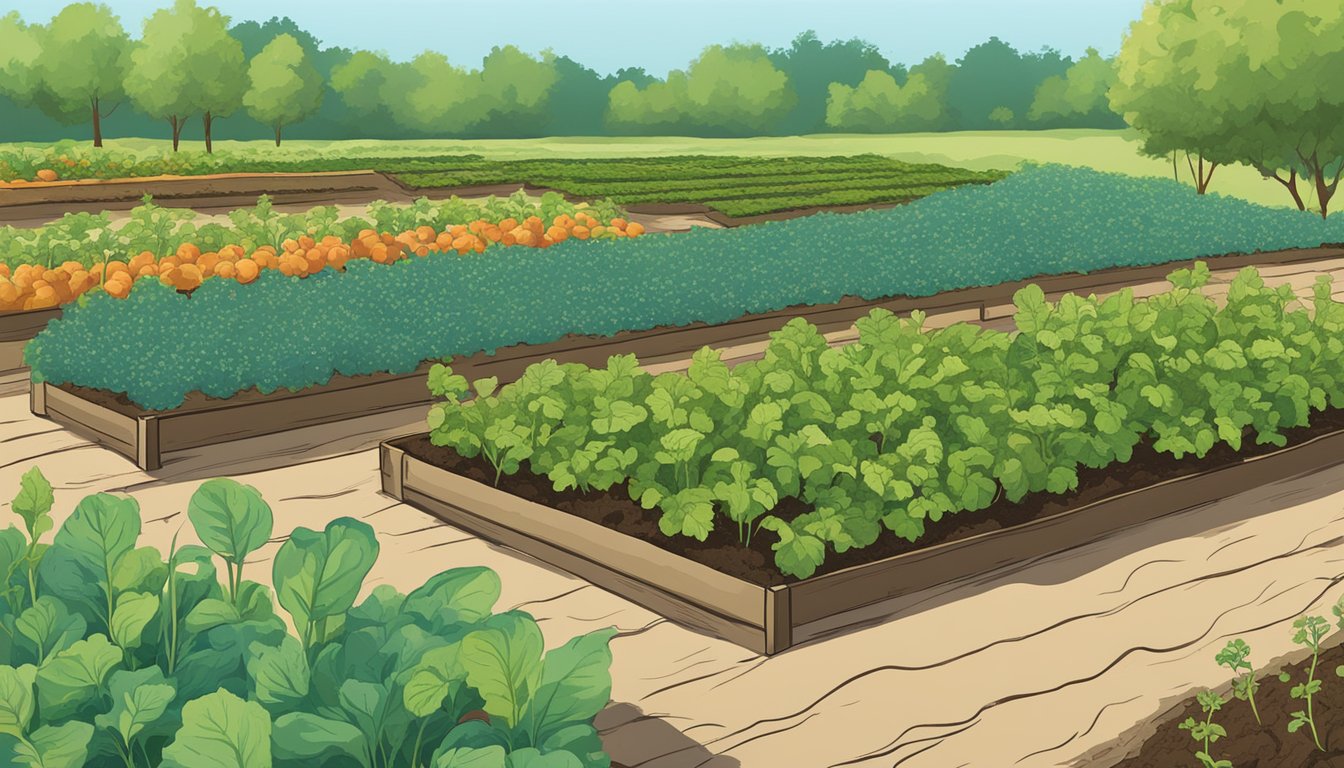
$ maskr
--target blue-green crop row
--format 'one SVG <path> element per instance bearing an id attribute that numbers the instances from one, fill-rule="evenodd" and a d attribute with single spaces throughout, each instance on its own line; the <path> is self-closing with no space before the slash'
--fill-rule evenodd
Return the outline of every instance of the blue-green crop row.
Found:
<path id="1" fill-rule="evenodd" d="M 301 280 L 268 273 L 249 286 L 209 280 L 188 298 L 153 281 L 141 281 L 125 301 L 99 295 L 70 310 L 29 344 L 25 357 L 39 379 L 121 392 L 148 409 L 172 409 L 192 390 L 221 398 L 252 387 L 297 389 L 324 383 L 333 375 L 411 371 L 424 360 L 555 339 L 570 333 L 597 335 L 698 321 L 713 323 L 793 305 L 829 303 L 847 296 L 921 295 L 1048 274 L 1167 262 L 1209 255 L 1344 242 L 1344 219 L 1256 206 L 1233 198 L 1201 197 L 1176 182 L 1132 178 L 1075 168 L 1043 167 L 1025 170 L 993 185 L 958 188 L 895 209 L 848 214 L 823 214 L 790 221 L 619 242 L 565 242 L 543 251 L 508 249 L 476 257 L 430 257 L 387 266 L 352 263 L 346 275 L 324 273 Z"/>

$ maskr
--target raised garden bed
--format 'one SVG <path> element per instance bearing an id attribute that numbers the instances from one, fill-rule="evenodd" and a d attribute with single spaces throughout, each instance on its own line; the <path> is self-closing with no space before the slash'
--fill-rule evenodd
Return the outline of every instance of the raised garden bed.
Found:
<path id="1" fill-rule="evenodd" d="M 44 328 L 50 320 L 60 317 L 62 312 L 60 307 L 16 313 L 0 314 L 0 378 L 27 370 L 23 358 L 23 347 Z"/>
<path id="2" fill-rule="evenodd" d="M 418 434 L 384 442 L 379 449 L 383 491 L 465 530 L 562 569 L 687 626 L 727 639 L 758 653 L 770 654 L 871 621 L 871 605 L 945 584 L 970 579 L 1010 565 L 1056 554 L 1127 529 L 1282 479 L 1344 463 L 1344 410 L 1319 413 L 1312 426 L 1290 431 L 1287 447 L 1249 446 L 1238 454 L 1223 444 L 1201 459 L 1177 460 L 1141 445 L 1130 462 L 1099 470 L 1081 470 L 1078 489 L 1065 495 L 1034 493 L 1014 505 L 1002 499 L 984 510 L 947 517 L 914 546 L 891 535 L 877 545 L 832 558 L 809 579 L 789 580 L 770 568 L 769 546 L 759 541 L 747 550 L 736 546 L 730 534 L 700 542 L 661 535 L 654 513 L 645 513 L 618 487 L 606 493 L 555 493 L 546 479 L 521 472 L 492 487 L 493 472 L 481 461 L 464 459 Z"/>
<path id="3" fill-rule="evenodd" d="M 158 412 L 140 408 L 118 393 L 35 381 L 31 395 L 31 412 L 52 419 L 135 460 L 145 470 L 160 468 L 163 454 L 428 404 L 427 364 L 410 373 L 350 377 L 334 376 L 327 385 L 263 394 L 253 390 L 225 398 L 212 398 L 196 393 L 178 408 Z M 746 316 L 718 325 L 696 324 L 620 333 L 607 337 L 571 336 L 547 344 L 510 346 L 490 355 L 482 353 L 450 360 L 455 370 L 472 378 L 496 376 L 501 384 L 515 380 L 531 364 L 547 359 L 596 365 L 615 354 L 635 354 L 645 366 L 676 370 L 691 353 L 705 346 L 738 348 L 742 360 L 791 318 L 802 317 L 825 333 L 841 333 L 876 307 L 902 314 L 922 309 L 934 324 L 1001 319 L 1012 315 L 1012 294 L 1030 283 L 1038 284 L 1051 299 L 1067 293 L 1105 292 L 1164 279 L 1173 269 L 1194 264 L 1193 259 L 1160 265 L 1051 276 L 914 298 L 848 299 L 825 305 L 794 307 Z M 1222 256 L 1211 262 L 1214 269 L 1235 269 L 1250 265 L 1286 265 L 1344 258 L 1344 249 L 1332 247 Z"/>

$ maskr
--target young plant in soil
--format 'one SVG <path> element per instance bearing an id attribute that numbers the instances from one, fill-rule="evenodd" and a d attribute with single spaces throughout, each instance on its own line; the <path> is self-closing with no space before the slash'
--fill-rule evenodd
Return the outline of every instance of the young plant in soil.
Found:
<path id="1" fill-rule="evenodd" d="M 1293 641 L 1312 651 L 1312 661 L 1305 681 L 1292 687 L 1290 694 L 1293 699 L 1301 699 L 1305 701 L 1305 709 L 1291 713 L 1292 718 L 1288 726 L 1288 731 L 1293 734 L 1305 725 L 1309 727 L 1315 744 L 1320 751 L 1325 751 L 1320 740 L 1313 714 L 1313 697 L 1321 691 L 1323 683 L 1315 675 L 1320 653 L 1320 641 L 1328 631 L 1328 621 L 1318 616 L 1306 616 L 1295 621 L 1293 626 L 1296 630 Z M 1286 672 L 1280 676 L 1281 682 L 1288 682 L 1290 678 Z"/>
<path id="2" fill-rule="evenodd" d="M 1224 649 L 1217 654 L 1216 659 L 1218 664 L 1229 668 L 1234 675 L 1233 694 L 1237 699 L 1248 701 L 1257 723 L 1263 725 L 1255 700 L 1254 695 L 1259 685 L 1254 676 L 1254 669 L 1249 661 L 1250 649 L 1249 645 L 1239 638 L 1228 642 Z"/>
<path id="3" fill-rule="evenodd" d="M 1196 696 L 1205 718 L 1202 722 L 1190 716 L 1179 726 L 1181 730 L 1189 731 L 1193 739 L 1202 744 L 1202 748 L 1195 753 L 1202 768 L 1234 768 L 1230 760 L 1217 760 L 1210 755 L 1211 745 L 1227 735 L 1225 728 L 1213 722 L 1214 713 L 1221 709 L 1224 702 L 1219 694 L 1207 689 Z"/>

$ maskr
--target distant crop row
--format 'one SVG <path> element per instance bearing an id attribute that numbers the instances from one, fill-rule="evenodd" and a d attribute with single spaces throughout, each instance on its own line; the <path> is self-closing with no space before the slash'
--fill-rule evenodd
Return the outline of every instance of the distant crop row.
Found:
<path id="1" fill-rule="evenodd" d="M 403 260 L 389 267 L 351 261 L 342 276 L 328 270 L 303 280 L 265 273 L 249 287 L 209 280 L 189 297 L 150 280 L 136 286 L 126 301 L 97 295 L 53 322 L 26 348 L 26 358 L 39 378 L 123 393 L 147 409 L 174 408 L 191 391 L 224 398 L 255 386 L 264 392 L 324 384 L 335 374 L 407 373 L 426 361 L 522 343 L 545 343 L 573 333 L 599 335 L 695 322 L 715 323 L 799 304 L 825 304 L 846 297 L 927 296 L 937 292 L 1058 273 L 1171 262 L 1192 257 L 1344 242 L 1344 219 L 1327 221 L 1303 212 L 1264 208 L 1232 198 L 1204 197 L 1173 181 L 1131 178 L 1075 168 L 1043 167 L 1017 173 L 998 183 L 955 188 L 891 210 L 816 216 L 744 227 L 600 242 L 565 242 L 546 250 L 506 248 L 488 254 Z M 191 329 L 192 345 L 163 344 L 165 329 Z M 305 328 L 305 334 L 239 334 L 237 328 Z"/>
<path id="2" fill-rule="evenodd" d="M 112 152 L 87 157 L 67 152 L 23 150 L 0 154 L 0 178 L 107 178 L 164 174 L 190 175 L 223 172 L 293 172 L 371 169 L 390 173 L 412 188 L 450 188 L 514 184 L 547 187 L 583 197 L 611 199 L 619 203 L 701 203 L 736 217 L 830 204 L 828 194 L 844 190 L 867 190 L 866 194 L 849 196 L 856 202 L 899 202 L 967 183 L 983 183 L 1003 178 L 1001 172 L 980 172 L 927 164 L 910 164 L 875 155 L 824 157 L 747 158 L 727 156 L 680 156 L 626 159 L 549 159 L 494 161 L 477 156 L 319 157 L 273 160 L 253 153 L 201 155 L 178 154 L 154 157 Z"/>

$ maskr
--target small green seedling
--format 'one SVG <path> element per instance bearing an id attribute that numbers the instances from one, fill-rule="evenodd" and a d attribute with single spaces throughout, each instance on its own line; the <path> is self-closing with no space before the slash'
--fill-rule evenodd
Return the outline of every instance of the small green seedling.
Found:
<path id="1" fill-rule="evenodd" d="M 1319 738 L 1313 715 L 1313 697 L 1322 690 L 1322 682 L 1315 677 L 1320 651 L 1320 642 L 1328 630 L 1328 623 L 1324 618 L 1317 616 L 1306 616 L 1295 621 L 1293 625 L 1296 631 L 1293 638 L 1294 642 L 1307 648 L 1312 651 L 1312 661 L 1305 681 L 1291 688 L 1290 694 L 1293 699 L 1301 699 L 1305 701 L 1305 710 L 1293 712 L 1288 727 L 1289 733 L 1295 733 L 1305 725 L 1309 727 L 1318 750 L 1325 751 Z M 1285 672 L 1279 679 L 1288 682 L 1288 676 Z"/>
<path id="2" fill-rule="evenodd" d="M 1202 768 L 1233 768 L 1232 761 L 1215 759 L 1210 753 L 1211 747 L 1218 739 L 1227 736 L 1226 730 L 1220 725 L 1213 722 L 1213 714 L 1221 709 L 1224 702 L 1219 694 L 1207 689 L 1196 696 L 1202 712 L 1205 714 L 1205 719 L 1201 722 L 1190 716 L 1178 728 L 1190 732 L 1193 739 L 1201 744 L 1203 748 L 1195 752 Z"/>
<path id="3" fill-rule="evenodd" d="M 1239 638 L 1228 642 L 1224 649 L 1217 654 L 1216 659 L 1218 664 L 1229 668 L 1234 675 L 1233 686 L 1233 694 L 1238 699 L 1248 701 L 1258 724 L 1263 724 L 1255 701 L 1254 695 L 1259 685 L 1255 678 L 1253 667 L 1249 661 L 1250 649 L 1249 645 Z"/>

